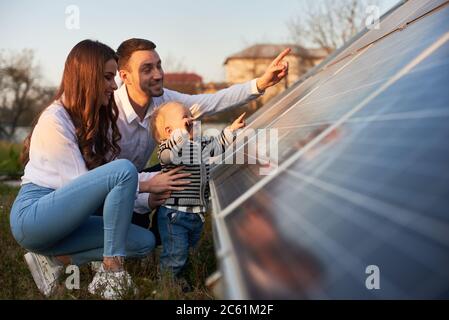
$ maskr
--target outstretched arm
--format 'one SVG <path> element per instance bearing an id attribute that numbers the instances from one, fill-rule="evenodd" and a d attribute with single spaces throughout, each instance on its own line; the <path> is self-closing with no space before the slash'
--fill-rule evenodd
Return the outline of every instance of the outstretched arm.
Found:
<path id="1" fill-rule="evenodd" d="M 218 155 L 224 153 L 227 147 L 232 144 L 236 137 L 235 133 L 239 129 L 244 127 L 245 125 L 244 117 L 246 112 L 238 117 L 232 124 L 224 129 L 218 136 L 214 137 L 205 137 L 202 142 L 204 144 L 203 149 L 203 155 L 206 154 L 213 157 Z"/>
<path id="2" fill-rule="evenodd" d="M 204 115 L 214 113 L 245 104 L 257 98 L 268 88 L 280 82 L 288 73 L 288 64 L 284 59 L 289 53 L 291 49 L 286 49 L 277 56 L 271 63 L 261 77 L 242 84 L 236 84 L 213 94 L 209 94 L 189 95 L 165 89 L 164 101 L 160 102 L 174 101 L 178 101 L 190 107 L 192 115 L 196 119 Z"/>

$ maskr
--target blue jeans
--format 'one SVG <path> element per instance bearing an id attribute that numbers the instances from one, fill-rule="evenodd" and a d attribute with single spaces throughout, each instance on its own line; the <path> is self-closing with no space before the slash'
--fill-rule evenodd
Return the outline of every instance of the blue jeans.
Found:
<path id="1" fill-rule="evenodd" d="M 79 265 L 92 261 L 101 260 L 105 257 L 121 256 L 126 257 L 142 257 L 148 254 L 155 246 L 154 236 L 150 231 L 131 224 L 131 220 L 138 180 L 136 168 L 129 160 L 116 160 L 94 169 L 75 179 L 66 185 L 56 190 L 43 187 L 30 183 L 24 184 L 20 190 L 11 210 L 10 221 L 13 236 L 21 246 L 30 251 L 49 256 L 69 255 L 73 264 Z M 93 216 L 94 212 L 103 205 L 103 217 Z"/>
<path id="2" fill-rule="evenodd" d="M 175 275 L 179 274 L 187 263 L 189 252 L 189 248 L 194 247 L 199 241 L 203 227 L 203 223 L 199 215 L 175 210 L 161 206 L 158 211 L 158 224 L 162 245 L 162 252 L 160 259 L 161 270 L 171 272 Z"/>

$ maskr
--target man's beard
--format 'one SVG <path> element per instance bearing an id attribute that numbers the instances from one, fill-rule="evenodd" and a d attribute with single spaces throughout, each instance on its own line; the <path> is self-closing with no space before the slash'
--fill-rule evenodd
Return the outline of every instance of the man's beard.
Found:
<path id="1" fill-rule="evenodd" d="M 151 97 L 159 97 L 163 95 L 164 94 L 164 90 L 162 87 L 161 90 L 159 92 L 153 93 L 150 89 L 150 93 Z"/>
<path id="2" fill-rule="evenodd" d="M 141 89 L 147 93 L 149 97 L 158 97 L 162 96 L 164 92 L 163 83 L 162 81 L 160 84 L 160 90 L 157 90 L 157 91 L 153 88 L 155 85 L 147 87 L 148 88 L 143 88 Z"/>

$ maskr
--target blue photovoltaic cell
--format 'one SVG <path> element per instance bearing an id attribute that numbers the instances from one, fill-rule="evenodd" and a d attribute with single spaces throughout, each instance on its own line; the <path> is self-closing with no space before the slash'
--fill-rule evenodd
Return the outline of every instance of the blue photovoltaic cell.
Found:
<path id="1" fill-rule="evenodd" d="M 394 34 L 378 43 L 359 56 L 348 58 L 336 65 L 332 70 L 333 72 L 340 70 L 334 76 L 328 77 L 332 72 L 328 72 L 324 81 L 319 82 L 319 87 L 298 103 L 291 105 L 287 104 L 289 109 L 275 118 L 268 117 L 266 121 L 270 121 L 266 128 L 277 128 L 279 137 L 279 165 L 309 139 L 350 111 L 382 85 L 415 57 L 444 33 L 445 29 L 447 10 L 436 13 L 441 19 L 426 19 L 411 25 L 403 31 Z M 213 172 L 214 182 L 217 187 L 227 191 L 218 194 L 220 204 L 222 208 L 230 204 L 242 193 L 263 177 L 259 175 L 259 168 L 253 165 L 246 165 L 242 166 L 223 166 Z M 298 90 L 303 86 L 308 86 L 306 81 Z M 314 77 L 307 80 L 314 81 Z M 228 179 L 229 174 L 232 178 Z"/>
<path id="2" fill-rule="evenodd" d="M 229 254 L 219 257 L 228 297 L 261 298 L 449 298 L 449 7 L 445 6 L 411 23 L 404 30 L 392 33 L 358 54 L 312 76 L 279 98 L 275 104 L 268 106 L 268 119 L 260 111 L 252 125 L 279 129 L 279 149 L 281 170 L 274 177 L 260 176 L 257 165 L 219 166 L 214 170 L 212 185 L 215 207 L 214 230 L 217 240 L 222 239 Z M 367 283 L 367 266 L 378 266 L 380 274 L 380 289 L 368 290 Z M 395 13 L 401 16 L 416 16 L 416 12 L 426 12 L 415 5 L 411 13 Z M 421 6 L 432 9 L 442 1 L 424 1 Z M 216 236 L 219 232 L 226 233 L 227 237 Z M 408 9 L 402 5 L 396 11 Z M 232 211 L 225 209 L 234 204 Z"/>

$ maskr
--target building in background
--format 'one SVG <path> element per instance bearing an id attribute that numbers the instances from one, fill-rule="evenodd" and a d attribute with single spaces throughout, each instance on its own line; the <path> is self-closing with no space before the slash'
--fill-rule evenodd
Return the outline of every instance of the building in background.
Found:
<path id="1" fill-rule="evenodd" d="M 203 93 L 203 81 L 202 77 L 195 73 L 165 73 L 164 78 L 164 87 L 168 89 L 177 91 L 188 94 L 198 94 Z"/>
<path id="2" fill-rule="evenodd" d="M 247 105 L 206 116 L 202 119 L 204 123 L 215 123 L 220 128 L 231 119 L 235 118 L 243 112 L 247 112 L 248 117 L 268 101 L 294 83 L 304 74 L 310 69 L 321 62 L 330 52 L 324 49 L 306 49 L 300 46 L 291 44 L 257 44 L 227 57 L 224 63 L 226 76 L 226 82 L 215 82 L 203 83 L 202 77 L 195 73 L 165 73 L 164 84 L 166 88 L 189 94 L 214 93 L 231 85 L 248 81 L 262 75 L 272 61 L 280 52 L 286 48 L 292 48 L 291 52 L 284 60 L 289 63 L 289 75 L 277 85 L 269 88 L 262 97 L 251 102 Z"/>
<path id="3" fill-rule="evenodd" d="M 228 87 L 228 84 L 225 82 L 207 82 L 209 83 L 205 83 L 203 87 L 203 93 L 214 93 L 220 90 L 224 89 Z"/>
<path id="4" fill-rule="evenodd" d="M 295 82 L 310 69 L 322 61 L 329 53 L 327 49 L 307 49 L 297 45 L 289 44 L 256 44 L 226 58 L 225 63 L 226 81 L 230 84 L 241 83 L 253 79 L 262 75 L 272 61 L 280 52 L 286 48 L 291 48 L 291 52 L 284 60 L 289 63 L 289 74 L 281 83 L 273 87 L 269 88 L 262 98 L 257 100 L 257 103 L 264 104 L 270 99 L 284 90 L 289 86 Z"/>

